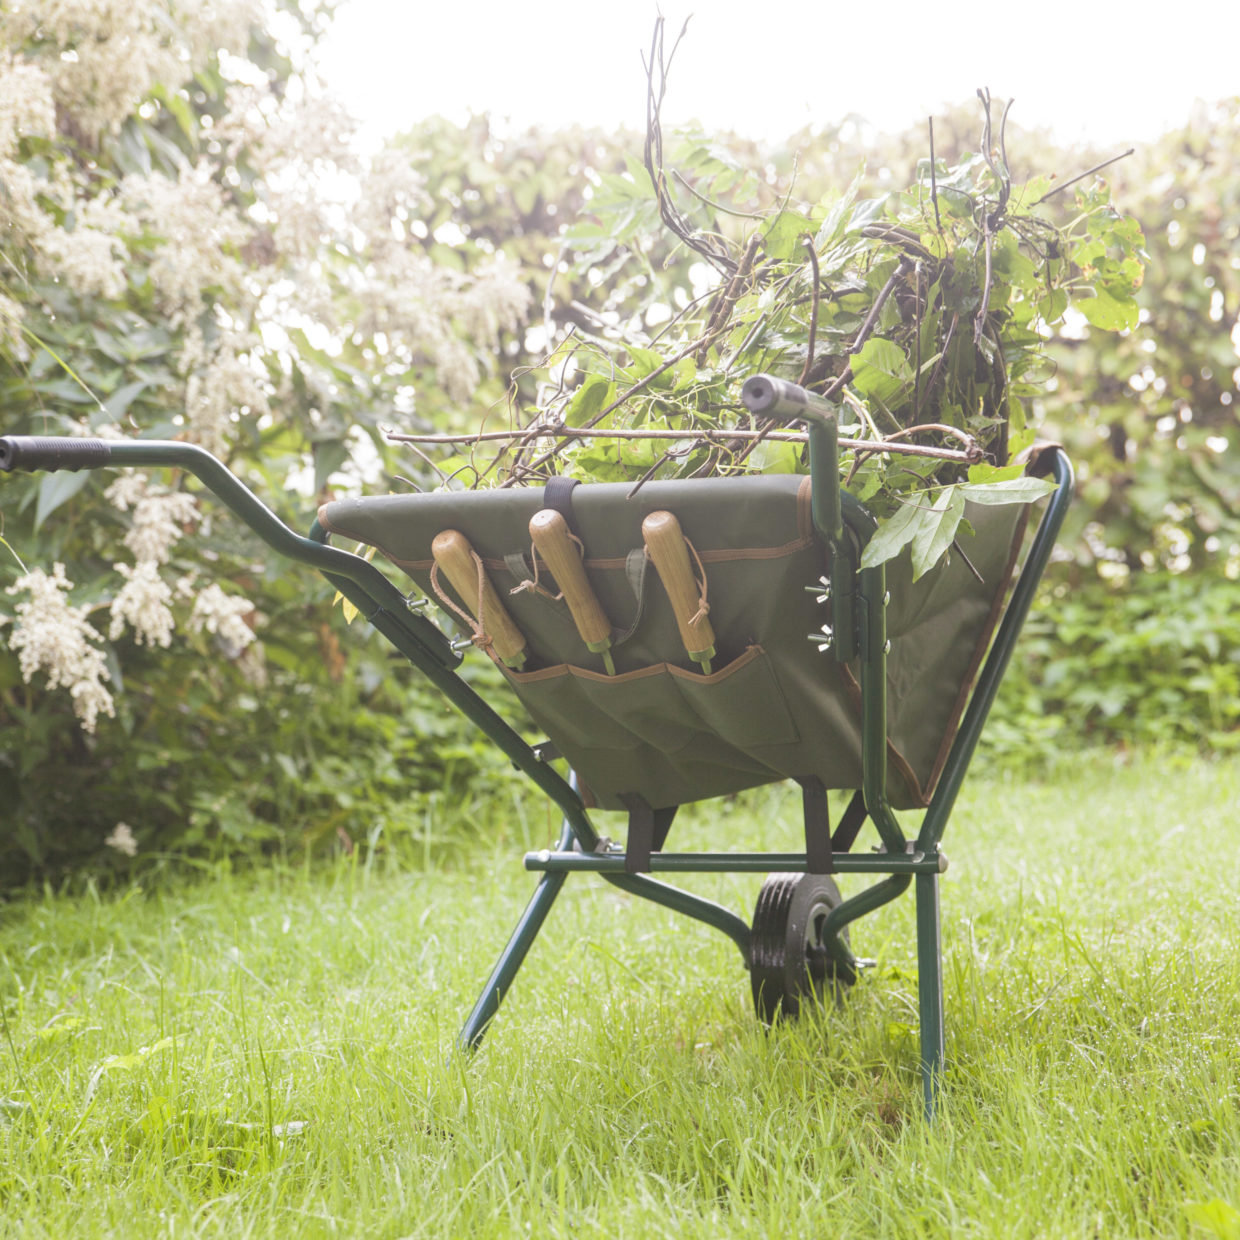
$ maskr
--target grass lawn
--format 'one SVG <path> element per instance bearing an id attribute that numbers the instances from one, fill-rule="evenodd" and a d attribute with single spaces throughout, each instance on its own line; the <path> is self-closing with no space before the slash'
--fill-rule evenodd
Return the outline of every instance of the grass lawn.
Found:
<path id="1" fill-rule="evenodd" d="M 854 949 L 878 960 L 845 1004 L 768 1033 L 756 1025 L 738 952 L 724 937 L 583 877 L 572 878 L 479 1055 L 447 1061 L 454 1036 L 535 880 L 516 863 L 522 849 L 547 844 L 556 827 L 538 803 L 515 808 L 503 839 L 436 853 L 438 868 L 417 870 L 383 860 L 162 878 L 106 895 L 33 895 L 0 907 L 0 1236 L 443 1236 L 1240 1237 L 1240 916 L 1238 906 L 1240 759 L 1208 764 L 1089 754 L 1041 782 L 980 773 L 968 783 L 944 844 L 953 862 L 942 888 L 949 1065 L 938 1122 L 921 1122 L 912 895 L 853 926 Z M 673 847 L 796 846 L 800 794 L 794 787 L 686 811 L 674 830 Z M 708 877 L 694 887 L 748 913 L 759 880 Z"/>

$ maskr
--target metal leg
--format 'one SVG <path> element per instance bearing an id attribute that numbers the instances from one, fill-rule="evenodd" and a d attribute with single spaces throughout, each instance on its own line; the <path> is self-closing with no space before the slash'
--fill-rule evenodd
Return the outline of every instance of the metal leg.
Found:
<path id="1" fill-rule="evenodd" d="M 494 1016 L 540 930 L 566 878 L 567 873 L 548 873 L 543 875 L 457 1038 L 458 1049 L 473 1050 L 480 1044 L 490 1021 Z M 557 847 L 560 851 L 568 849 L 577 837 L 576 825 L 569 814 L 564 815 Z M 576 773 L 570 771 L 567 784 L 575 798 L 580 793 Z"/>
<path id="2" fill-rule="evenodd" d="M 917 921 L 919 1012 L 924 1109 L 927 1120 L 933 1118 L 939 1078 L 944 1066 L 945 1045 L 938 874 L 918 874 L 915 879 L 916 916 Z"/>
<path id="3" fill-rule="evenodd" d="M 500 956 L 480 996 L 469 1015 L 457 1039 L 459 1049 L 475 1049 L 481 1042 L 487 1026 L 496 1013 L 565 880 L 566 874 L 544 874 L 539 882 L 511 937 Z"/>
<path id="4" fill-rule="evenodd" d="M 731 938 L 740 951 L 748 968 L 750 960 L 750 925 L 733 912 L 700 896 L 643 874 L 635 875 L 603 874 L 606 880 L 633 895 L 693 918 L 713 927 Z"/>

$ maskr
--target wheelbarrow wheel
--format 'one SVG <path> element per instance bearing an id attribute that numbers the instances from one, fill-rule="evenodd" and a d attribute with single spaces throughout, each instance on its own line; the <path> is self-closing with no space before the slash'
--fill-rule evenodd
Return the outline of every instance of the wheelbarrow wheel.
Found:
<path id="1" fill-rule="evenodd" d="M 838 999 L 848 983 L 837 974 L 836 963 L 822 945 L 823 926 L 829 913 L 842 901 L 836 882 L 828 876 L 796 873 L 777 873 L 767 877 L 758 896 L 752 925 L 750 975 L 753 996 L 758 1018 L 769 1025 L 782 1018 L 796 1018 L 805 1001 L 822 1001 L 829 987 L 833 998 Z M 847 929 L 840 937 L 847 944 Z"/>

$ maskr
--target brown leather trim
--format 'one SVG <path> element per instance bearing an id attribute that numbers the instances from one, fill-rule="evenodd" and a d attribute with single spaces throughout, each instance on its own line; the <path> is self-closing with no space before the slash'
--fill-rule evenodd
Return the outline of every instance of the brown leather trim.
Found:
<path id="1" fill-rule="evenodd" d="M 802 540 L 811 538 L 813 533 L 812 514 L 812 479 L 807 475 L 802 480 L 797 492 L 797 509 L 798 531 Z"/>
<path id="2" fill-rule="evenodd" d="M 974 649 L 973 657 L 963 679 L 960 691 L 944 732 L 943 740 L 928 780 L 927 793 L 932 795 L 942 774 L 980 667 L 988 651 L 995 631 L 1004 612 L 1027 529 L 1030 509 L 1026 504 L 1022 509 L 1013 537 L 1009 556 L 1001 584 L 995 595 L 991 610 Z"/>
<path id="3" fill-rule="evenodd" d="M 317 511 L 317 517 L 320 524 L 327 532 L 348 536 L 346 532 L 340 530 L 331 524 L 327 517 L 327 511 L 331 504 L 322 504 Z"/>
<path id="4" fill-rule="evenodd" d="M 796 494 L 797 537 L 781 545 L 769 547 L 731 548 L 699 550 L 698 554 L 704 564 L 776 559 L 797 553 L 813 542 L 811 479 L 807 476 L 802 479 Z M 399 559 L 381 543 L 370 543 L 359 535 L 334 525 L 326 519 L 327 504 L 318 509 L 319 523 L 327 532 L 375 546 L 396 566 L 407 572 L 430 572 L 435 562 L 431 559 Z M 624 557 L 587 557 L 584 562 L 587 569 L 623 571 L 628 563 Z M 490 571 L 504 570 L 508 565 L 500 558 L 482 557 L 483 566 Z"/>
<path id="5" fill-rule="evenodd" d="M 765 560 L 783 558 L 805 549 L 813 540 L 806 536 L 776 547 L 708 550 L 700 550 L 698 554 L 704 564 Z M 397 558 L 379 544 L 375 544 L 393 564 L 408 572 L 418 571 L 429 572 L 433 565 L 433 560 L 406 560 Z M 624 571 L 627 561 L 623 558 L 590 558 L 584 561 L 585 567 L 592 570 L 610 571 Z M 483 566 L 490 571 L 501 571 L 508 568 L 504 560 L 490 557 L 482 557 Z M 335 530 L 351 537 L 358 536 Z"/>
<path id="6" fill-rule="evenodd" d="M 750 645 L 746 651 L 721 669 L 708 675 L 693 672 L 669 663 L 657 663 L 613 676 L 568 664 L 553 665 L 530 672 L 518 672 L 503 667 L 506 676 L 516 684 L 533 683 L 568 676 L 604 684 L 613 684 L 636 681 L 668 673 L 674 677 L 701 684 L 716 684 L 766 653 L 760 645 Z"/>

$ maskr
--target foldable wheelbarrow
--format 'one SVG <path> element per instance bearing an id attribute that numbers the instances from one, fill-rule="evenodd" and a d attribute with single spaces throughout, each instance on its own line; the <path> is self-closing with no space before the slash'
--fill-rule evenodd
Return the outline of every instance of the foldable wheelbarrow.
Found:
<path id="1" fill-rule="evenodd" d="M 970 505 L 958 548 L 934 570 L 914 582 L 908 555 L 875 567 L 858 566 L 875 521 L 840 485 L 835 422 L 808 409 L 810 476 L 762 475 L 649 483 L 633 494 L 628 484 L 571 485 L 362 498 L 326 504 L 306 538 L 292 531 L 212 455 L 187 443 L 11 436 L 0 440 L 0 469 L 44 470 L 174 466 L 193 473 L 275 550 L 318 570 L 559 807 L 564 821 L 556 847 L 526 855 L 524 866 L 542 877 L 458 1038 L 462 1047 L 478 1044 L 570 872 L 584 871 L 720 930 L 735 942 L 748 968 L 758 1014 L 767 1021 L 795 1013 L 805 998 L 851 985 L 860 966 L 847 941 L 850 923 L 915 887 L 921 1062 L 925 1108 L 931 1114 L 944 1048 L 938 878 L 947 866 L 940 842 L 965 773 L 1071 498 L 1073 470 L 1058 446 L 1034 455 L 1030 468 L 1056 482 L 1018 575 L 1027 507 Z M 789 778 L 802 788 L 804 851 L 679 853 L 664 848 L 678 805 Z M 451 640 L 373 564 L 328 542 L 333 534 L 377 547 L 429 597 L 440 599 L 495 661 L 548 741 L 530 746 L 457 673 L 463 643 Z M 652 876 L 696 872 L 768 872 L 752 921 Z M 602 836 L 591 820 L 595 809 L 627 813 L 624 847 Z M 842 900 L 833 875 L 873 875 L 874 883 Z M 906 838 L 894 811 L 926 809 L 917 837 Z M 879 837 L 872 852 L 850 851 L 867 819 Z M 850 794 L 832 830 L 827 809 L 832 790 Z"/>

